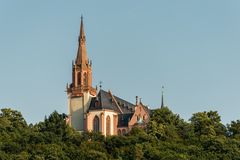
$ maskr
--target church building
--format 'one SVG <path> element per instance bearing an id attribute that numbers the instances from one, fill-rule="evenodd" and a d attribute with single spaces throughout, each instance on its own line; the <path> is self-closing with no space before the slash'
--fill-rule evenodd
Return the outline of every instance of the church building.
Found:
<path id="1" fill-rule="evenodd" d="M 134 104 L 120 98 L 114 95 L 111 91 L 98 90 L 92 87 L 92 62 L 87 58 L 86 41 L 85 33 L 84 30 L 83 19 L 81 16 L 80 34 L 78 40 L 78 48 L 76 58 L 72 65 L 72 80 L 71 84 L 66 87 L 67 92 L 68 104 L 68 124 L 72 127 L 79 131 L 90 131 L 101 132 L 104 136 L 111 135 L 121 135 L 125 134 L 130 131 L 132 127 L 136 126 L 143 127 L 148 123 L 150 116 L 150 110 L 139 101 L 137 96 Z"/>

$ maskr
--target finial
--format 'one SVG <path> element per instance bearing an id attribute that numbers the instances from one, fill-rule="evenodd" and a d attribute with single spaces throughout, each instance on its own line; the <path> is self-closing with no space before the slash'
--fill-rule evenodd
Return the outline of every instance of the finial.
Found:
<path id="1" fill-rule="evenodd" d="M 83 19 L 83 15 L 81 13 L 81 22 Z"/>

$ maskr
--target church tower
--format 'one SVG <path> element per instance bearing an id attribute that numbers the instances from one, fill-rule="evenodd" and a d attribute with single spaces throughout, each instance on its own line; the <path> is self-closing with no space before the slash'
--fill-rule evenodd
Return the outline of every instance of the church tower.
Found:
<path id="1" fill-rule="evenodd" d="M 78 40 L 78 48 L 77 55 L 75 60 L 72 64 L 72 83 L 69 85 L 67 85 L 68 106 L 69 120 L 69 124 L 74 128 L 79 131 L 83 131 L 86 130 L 86 113 L 89 107 L 91 100 L 91 98 L 96 96 L 96 91 L 92 86 L 92 62 L 88 59 L 87 55 L 86 46 L 86 39 L 84 31 L 83 18 L 82 16 L 81 18 L 80 33 Z"/>

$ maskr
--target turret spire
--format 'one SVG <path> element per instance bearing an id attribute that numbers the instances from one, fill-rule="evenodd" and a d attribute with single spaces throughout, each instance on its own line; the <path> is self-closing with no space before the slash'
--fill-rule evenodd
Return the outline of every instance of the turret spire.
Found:
<path id="1" fill-rule="evenodd" d="M 80 34 L 78 40 L 79 43 L 77 55 L 75 62 L 78 65 L 82 65 L 83 67 L 87 65 L 88 63 L 88 61 L 86 49 L 86 41 L 84 29 L 83 18 L 83 16 L 81 16 L 80 32 Z"/>
<path id="2" fill-rule="evenodd" d="M 163 92 L 164 86 L 162 86 L 162 93 L 161 104 L 161 108 L 165 107 L 164 106 L 164 97 Z"/>

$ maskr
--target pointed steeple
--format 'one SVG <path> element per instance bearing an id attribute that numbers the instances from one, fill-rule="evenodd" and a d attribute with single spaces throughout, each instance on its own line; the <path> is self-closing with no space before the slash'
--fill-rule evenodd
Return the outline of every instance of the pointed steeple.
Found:
<path id="1" fill-rule="evenodd" d="M 95 88 L 92 87 L 92 62 L 88 60 L 86 49 L 86 44 L 83 21 L 83 17 L 81 16 L 80 32 L 78 40 L 79 42 L 76 59 L 75 58 L 75 62 L 72 63 L 72 82 L 69 87 L 68 89 L 68 93 L 72 96 L 74 97 L 79 96 L 81 97 L 83 93 L 88 92 L 90 92 L 91 95 L 96 95 L 96 91 Z"/>
<path id="2" fill-rule="evenodd" d="M 81 16 L 81 20 L 80 29 L 80 37 L 79 38 L 85 41 L 85 35 L 83 21 L 83 16 Z"/>
<path id="3" fill-rule="evenodd" d="M 162 93 L 161 104 L 161 108 L 165 107 L 164 106 L 164 97 L 163 92 L 164 86 L 162 86 Z"/>
<path id="4" fill-rule="evenodd" d="M 75 62 L 78 65 L 82 65 L 82 67 L 86 66 L 88 63 L 88 61 L 86 49 L 86 41 L 84 29 L 83 18 L 81 15 L 80 33 L 78 40 L 79 43 L 78 48 L 77 56 Z"/>

